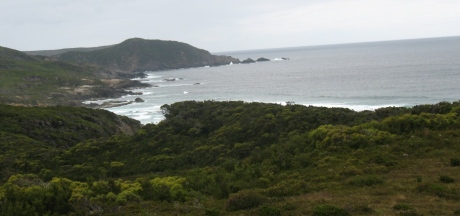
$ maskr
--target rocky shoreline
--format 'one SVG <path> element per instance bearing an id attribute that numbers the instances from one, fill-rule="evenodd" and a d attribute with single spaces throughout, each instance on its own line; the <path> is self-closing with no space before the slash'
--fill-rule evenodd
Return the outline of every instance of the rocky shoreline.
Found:
<path id="1" fill-rule="evenodd" d="M 102 104 L 95 103 L 85 104 L 82 102 L 90 100 L 93 101 L 115 98 L 119 98 L 126 95 L 143 95 L 139 92 L 132 92 L 131 90 L 140 88 L 153 87 L 152 85 L 128 79 L 104 79 L 100 81 L 105 84 L 102 86 L 92 87 L 88 94 L 80 101 L 82 106 L 90 108 L 99 109 L 103 109 L 116 107 L 128 105 L 134 103 L 141 103 L 145 101 L 139 97 L 132 101 L 115 99 L 103 102 Z M 238 59 L 237 63 L 242 64 L 246 64 L 259 62 L 272 61 L 272 60 L 262 57 L 261 57 L 256 60 L 249 58 L 240 62 Z M 166 82 L 171 82 L 183 79 L 181 78 L 166 78 L 162 80 Z M 136 75 L 139 77 L 144 77 L 147 75 L 143 73 L 140 73 Z M 282 57 L 281 60 L 289 60 L 289 58 Z M 195 83 L 192 85 L 199 85 L 202 83 Z"/>
<path id="2" fill-rule="evenodd" d="M 150 84 L 139 82 L 141 81 L 126 79 L 101 79 L 102 85 L 93 86 L 89 85 L 79 87 L 79 95 L 82 96 L 79 100 L 80 104 L 85 107 L 92 108 L 108 108 L 127 105 L 136 102 L 143 102 L 142 98 L 136 98 L 136 101 L 121 101 L 116 99 L 105 102 L 101 104 L 94 103 L 86 104 L 82 102 L 92 100 L 90 101 L 102 100 L 112 98 L 119 98 L 126 95 L 142 95 L 142 92 L 133 92 L 132 90 L 140 88 L 152 87 Z M 139 76 L 144 78 L 145 74 L 144 73 L 140 73 Z"/>

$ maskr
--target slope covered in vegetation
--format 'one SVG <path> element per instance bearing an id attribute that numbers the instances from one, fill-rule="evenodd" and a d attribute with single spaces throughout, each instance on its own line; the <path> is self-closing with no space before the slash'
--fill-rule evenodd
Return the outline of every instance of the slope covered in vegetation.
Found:
<path id="1" fill-rule="evenodd" d="M 110 112 L 103 110 L 95 110 L 86 108 L 68 107 L 17 107 L 5 105 L 0 105 L 0 151 L 1 181 L 5 181 L 8 176 L 15 173 L 32 172 L 38 173 L 45 165 L 51 163 L 50 159 L 57 153 L 73 147 L 78 143 L 90 139 L 107 138 L 119 133 L 128 134 L 132 134 L 140 128 L 140 122 L 123 116 L 118 116 Z"/>
<path id="2" fill-rule="evenodd" d="M 162 106 L 166 119 L 156 125 L 150 124 L 141 128 L 133 135 L 117 135 L 107 138 L 85 140 L 69 148 L 58 148 L 19 130 L 11 131 L 2 126 L 2 160 L 8 159 L 11 148 L 3 144 L 9 141 L 18 143 L 17 154 L 22 156 L 21 163 L 10 162 L 8 173 L 2 172 L 2 185 L 0 189 L 0 212 L 5 215 L 55 214 L 152 215 L 341 215 L 454 215 L 460 213 L 460 122 L 460 103 L 443 103 L 405 108 L 383 108 L 375 111 L 355 112 L 347 109 L 237 102 L 188 101 Z M 36 164 L 33 170 L 20 165 L 29 162 Z M 11 127 L 21 123 L 9 121 Z M 29 146 L 26 151 L 21 145 Z"/>
<path id="3" fill-rule="evenodd" d="M 210 54 L 208 51 L 194 47 L 188 44 L 175 41 L 149 40 L 138 38 L 131 38 L 119 44 L 91 51 L 71 51 L 54 56 L 59 60 L 69 62 L 91 64 L 107 68 L 113 71 L 131 73 L 136 72 L 153 71 L 186 68 L 208 66 L 213 66 L 229 64 L 231 62 L 239 62 L 239 60 L 228 56 L 218 56 Z"/>
<path id="4" fill-rule="evenodd" d="M 129 93 L 122 89 L 111 86 L 104 82 L 104 79 L 118 77 L 121 75 L 105 69 L 92 66 L 83 66 L 54 60 L 39 56 L 31 56 L 16 50 L 0 47 L 0 103 L 5 104 L 38 105 L 73 105 L 80 106 L 82 100 L 86 100 L 92 98 L 117 97 Z M 123 83 L 130 86 L 146 86 L 136 81 L 132 81 L 128 80 Z"/>

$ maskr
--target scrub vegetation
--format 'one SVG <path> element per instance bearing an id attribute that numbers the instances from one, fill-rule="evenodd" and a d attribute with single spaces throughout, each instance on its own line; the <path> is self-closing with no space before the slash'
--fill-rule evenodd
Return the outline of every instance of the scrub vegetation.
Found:
<path id="1" fill-rule="evenodd" d="M 342 108 L 307 107 L 290 103 L 286 105 L 241 102 L 185 101 L 161 107 L 166 119 L 156 125 L 150 124 L 140 127 L 136 121 L 99 110 L 63 107 L 45 108 L 21 108 L 4 105 L 0 106 L 0 215 L 258 215 L 458 215 L 460 211 L 460 102 L 416 106 L 412 108 L 387 107 L 372 111 L 357 112 Z M 133 133 L 121 133 L 121 128 L 129 125 Z"/>

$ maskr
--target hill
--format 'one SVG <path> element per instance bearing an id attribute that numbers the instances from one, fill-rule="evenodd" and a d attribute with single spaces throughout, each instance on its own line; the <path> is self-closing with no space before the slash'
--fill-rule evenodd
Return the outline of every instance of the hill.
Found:
<path id="1" fill-rule="evenodd" d="M 111 84 L 115 82 L 105 82 L 105 80 L 117 77 L 123 77 L 127 78 L 132 77 L 125 74 L 118 74 L 112 71 L 99 67 L 87 65 L 79 65 L 55 60 L 41 56 L 31 56 L 19 51 L 3 47 L 0 47 L 0 103 L 7 104 L 38 105 L 81 105 L 81 101 L 93 98 L 117 97 L 129 93 L 119 86 L 146 86 L 137 81 L 123 80 L 119 80 L 113 85 Z"/>
<path id="2" fill-rule="evenodd" d="M 133 38 L 116 45 L 88 48 L 76 48 L 30 52 L 27 53 L 39 55 L 31 55 L 12 49 L 0 47 L 0 103 L 22 105 L 73 105 L 82 106 L 81 101 L 90 99 L 115 98 L 130 93 L 129 89 L 150 86 L 137 81 L 128 80 L 131 78 L 142 75 L 144 71 L 152 71 L 185 68 L 205 66 L 215 66 L 228 64 L 232 62 L 239 62 L 239 60 L 228 56 L 215 56 L 205 50 L 199 49 L 184 43 L 174 41 L 146 40 L 138 38 Z"/>
<path id="3" fill-rule="evenodd" d="M 215 66 L 228 64 L 231 62 L 239 62 L 239 60 L 228 56 L 218 56 L 210 54 L 208 51 L 196 48 L 188 44 L 174 41 L 148 40 L 137 38 L 133 38 L 118 44 L 91 51 L 72 51 L 53 56 L 55 58 L 61 61 L 77 63 L 82 64 L 82 63 L 100 66 L 113 71 L 127 73 L 164 70 L 186 68 L 206 66 Z"/>
<path id="4" fill-rule="evenodd" d="M 330 215 L 459 215 L 460 192 L 460 102 L 422 105 L 411 108 L 387 107 L 375 111 L 355 112 L 349 109 L 239 102 L 187 101 L 161 107 L 166 119 L 157 125 L 147 124 L 132 135 L 115 135 L 111 137 L 85 140 L 69 148 L 56 148 L 30 136 L 28 130 L 4 131 L 0 147 L 3 173 L 0 189 L 0 212 L 4 215 L 31 215 L 35 214 L 78 215 L 96 214 L 105 215 Z M 20 121 L 2 121 L 0 128 L 17 127 Z M 74 125 L 75 119 L 63 120 L 65 124 Z M 3 143 L 18 142 L 17 149 Z M 19 148 L 26 143 L 30 148 Z"/>
<path id="5" fill-rule="evenodd" d="M 29 55 L 38 55 L 50 57 L 54 55 L 58 55 L 64 53 L 74 51 L 88 52 L 101 49 L 107 48 L 111 46 L 111 45 L 107 46 L 96 47 L 92 47 L 82 48 L 84 47 L 78 48 L 70 48 L 54 50 L 46 50 L 28 51 L 22 51 L 25 53 Z"/>
<path id="6" fill-rule="evenodd" d="M 0 46 L 0 61 L 12 61 L 16 60 L 31 61 L 37 60 L 38 59 L 34 57 L 22 52 L 12 49 Z M 7 67 L 7 66 L 2 64 L 3 67 Z"/>

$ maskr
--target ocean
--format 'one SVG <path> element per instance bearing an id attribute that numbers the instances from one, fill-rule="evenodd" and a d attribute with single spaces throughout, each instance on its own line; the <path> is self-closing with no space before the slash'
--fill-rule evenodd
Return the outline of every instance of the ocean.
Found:
<path id="1" fill-rule="evenodd" d="M 247 58 L 255 59 L 262 57 L 271 59 L 271 61 L 248 64 L 234 64 L 226 66 L 183 69 L 153 72 L 146 72 L 147 77 L 138 80 L 152 85 L 153 87 L 133 90 L 144 95 L 128 95 L 116 100 L 133 100 L 138 96 L 146 102 L 106 109 L 112 112 L 139 120 L 144 124 L 157 123 L 163 119 L 160 107 L 165 104 L 188 100 L 213 100 L 217 101 L 236 100 L 252 102 L 279 103 L 293 102 L 297 104 L 330 107 L 342 107 L 359 111 L 391 106 L 401 106 L 408 107 L 420 104 L 431 104 L 443 101 L 460 101 L 460 37 L 437 38 L 331 45 L 269 49 L 212 53 L 219 55 L 229 55 L 243 60 Z M 108 100 L 86 101 L 101 103 Z M 290 60 L 280 60 L 284 57 Z"/>

